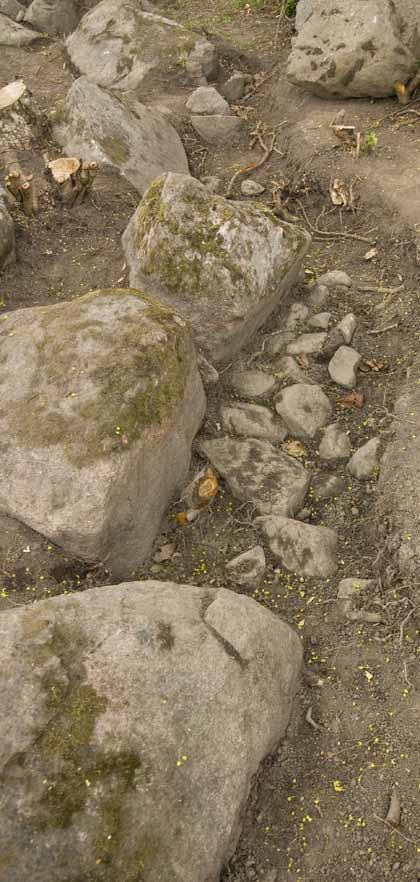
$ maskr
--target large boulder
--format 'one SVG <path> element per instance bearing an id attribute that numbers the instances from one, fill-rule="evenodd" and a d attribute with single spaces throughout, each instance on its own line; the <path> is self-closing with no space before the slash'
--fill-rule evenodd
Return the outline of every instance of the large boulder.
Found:
<path id="1" fill-rule="evenodd" d="M 28 46 L 41 38 L 39 33 L 23 26 L 15 21 L 7 15 L 0 13 L 0 45 L 17 48 Z"/>
<path id="2" fill-rule="evenodd" d="M 146 194 L 123 235 L 123 243 L 130 272 L 130 285 L 139 285 L 188 317 L 200 346 L 213 362 L 230 361 L 279 304 L 295 281 L 310 242 L 308 234 L 280 221 L 262 206 L 251 203 L 235 203 L 212 193 L 201 183 L 189 176 L 170 174 L 155 181 Z"/>
<path id="3" fill-rule="evenodd" d="M 25 21 L 30 24 L 38 30 L 51 35 L 65 34 L 69 34 L 76 28 L 80 18 L 80 14 L 78 10 L 78 6 L 75 0 L 32 0 L 25 14 Z"/>
<path id="4" fill-rule="evenodd" d="M 0 270 L 15 260 L 15 242 L 14 225 L 11 217 L 9 213 L 4 199 L 3 199 L 0 190 Z"/>
<path id="5" fill-rule="evenodd" d="M 324 97 L 383 97 L 393 94 L 395 81 L 406 82 L 417 71 L 420 46 L 420 11 L 416 0 L 404 0 L 397 4 L 389 0 L 311 0 L 305 0 L 298 17 L 298 34 L 294 41 L 288 69 L 289 80 Z"/>
<path id="6" fill-rule="evenodd" d="M 55 136 L 67 154 L 81 156 L 85 159 L 113 166 L 121 172 L 142 195 L 156 177 L 168 171 L 188 173 L 188 161 L 180 138 L 175 130 L 161 114 L 144 106 L 139 102 L 133 102 L 131 111 L 115 96 L 91 82 L 84 76 L 75 81 L 69 91 L 63 104 L 56 113 Z"/>
<path id="7" fill-rule="evenodd" d="M 144 297 L 137 290 L 94 290 L 83 297 L 59 305 L 18 310 L 3 318 L 0 330 L 0 434 L 0 511 L 21 521 L 85 561 L 103 561 L 117 578 L 127 576 L 149 553 L 164 512 L 187 475 L 190 461 L 191 443 L 203 417 L 205 401 L 189 329 L 181 318 Z"/>
<path id="8" fill-rule="evenodd" d="M 102 588 L 56 598 L 2 614 L 0 618 L 0 675 L 2 702 L 0 721 L 0 800 L 2 879 L 8 882 L 164 882 L 218 882 L 224 861 L 230 857 L 239 836 L 241 817 L 253 777 L 266 754 L 273 750 L 285 733 L 302 658 L 301 642 L 289 626 L 252 600 L 225 590 L 146 581 Z"/>
<path id="9" fill-rule="evenodd" d="M 192 52 L 191 78 L 195 81 L 199 73 L 203 73 L 208 57 L 196 44 L 203 44 L 194 33 L 172 20 L 145 10 L 144 3 L 138 0 L 104 0 L 84 16 L 78 27 L 68 39 L 66 45 L 71 60 L 77 69 L 99 85 L 122 91 L 132 91 L 141 86 L 142 93 L 161 89 L 171 79 L 188 75 L 189 57 Z M 198 59 L 203 55 L 202 65 Z M 203 84 L 207 80 L 203 74 Z"/>

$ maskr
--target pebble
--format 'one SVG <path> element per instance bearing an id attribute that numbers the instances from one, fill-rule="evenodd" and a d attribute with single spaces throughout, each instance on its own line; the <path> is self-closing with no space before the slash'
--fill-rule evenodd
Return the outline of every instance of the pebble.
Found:
<path id="1" fill-rule="evenodd" d="M 287 518 L 276 516 L 257 518 L 255 522 L 260 525 L 270 541 L 270 549 L 275 556 L 279 557 L 283 565 L 290 571 L 299 575 L 316 578 L 327 578 L 333 576 L 336 572 L 338 567 L 337 550 L 337 534 L 329 528 L 311 525 Z"/>
<path id="2" fill-rule="evenodd" d="M 318 385 L 305 384 L 293 384 L 282 390 L 277 397 L 275 403 L 276 410 L 283 420 L 292 435 L 302 439 L 314 438 L 319 429 L 323 427 L 331 417 L 332 407 L 326 395 Z"/>
<path id="3" fill-rule="evenodd" d="M 290 343 L 287 347 L 287 353 L 291 355 L 297 355 L 301 354 L 312 355 L 319 354 L 322 350 L 327 336 L 326 333 L 308 333 L 300 336 L 293 342 Z"/>
<path id="4" fill-rule="evenodd" d="M 257 545 L 234 558 L 226 564 L 226 570 L 234 577 L 236 582 L 241 585 L 247 587 L 257 587 L 263 578 L 266 568 L 266 560 L 264 550 L 261 545 Z"/>
<path id="5" fill-rule="evenodd" d="M 282 442 L 287 437 L 287 428 L 274 415 L 268 408 L 260 405 L 239 402 L 234 406 L 222 406 L 221 411 L 222 422 L 226 431 L 241 436 L 259 438 L 276 443 Z"/>
<path id="6" fill-rule="evenodd" d="M 299 302 L 295 302 L 291 304 L 286 322 L 286 328 L 289 330 L 295 330 L 298 325 L 305 322 L 309 314 L 309 308 L 304 304 Z"/>
<path id="7" fill-rule="evenodd" d="M 373 438 L 362 446 L 354 453 L 347 466 L 348 472 L 358 480 L 367 480 L 376 476 L 379 469 L 379 455 L 380 438 Z"/>
<path id="8" fill-rule="evenodd" d="M 319 454 L 322 459 L 329 461 L 344 459 L 348 459 L 351 454 L 351 449 L 350 440 L 346 432 L 337 424 L 332 424 L 325 429 L 323 438 L 319 448 Z"/>
<path id="9" fill-rule="evenodd" d="M 277 379 L 273 376 L 267 373 L 256 370 L 237 370 L 232 373 L 230 383 L 233 390 L 238 394 L 247 398 L 264 398 L 272 394 L 278 383 Z"/>
<path id="10" fill-rule="evenodd" d="M 241 188 L 242 195 L 249 197 L 253 197 L 261 195 L 265 192 L 265 187 L 255 181 L 251 179 L 246 179 L 242 181 Z"/>
<path id="11" fill-rule="evenodd" d="M 280 331 L 272 335 L 266 339 L 266 343 L 264 349 L 265 352 L 270 354 L 275 355 L 285 352 L 289 344 L 293 342 L 295 338 L 292 331 L 287 330 L 285 331 Z"/>
<path id="12" fill-rule="evenodd" d="M 215 87 L 211 86 L 200 86 L 190 96 L 186 103 L 187 109 L 193 113 L 209 115 L 227 115 L 231 113 L 228 102 L 221 96 Z"/>
<path id="13" fill-rule="evenodd" d="M 232 75 L 225 83 L 222 88 L 222 92 L 225 98 L 231 103 L 242 99 L 245 93 L 246 87 L 252 80 L 251 76 L 240 71 L 235 71 Z"/>
<path id="14" fill-rule="evenodd" d="M 327 312 L 322 312 L 324 313 L 319 313 L 310 318 L 308 322 L 309 326 L 315 329 L 327 330 L 331 320 L 331 313 Z"/>
<path id="15" fill-rule="evenodd" d="M 337 326 L 337 328 L 341 333 L 346 344 L 350 344 L 351 342 L 357 326 L 357 319 L 353 313 L 350 313 L 345 316 Z"/>
<path id="16" fill-rule="evenodd" d="M 349 288 L 353 285 L 350 276 L 346 272 L 337 270 L 325 273 L 318 278 L 317 283 L 319 285 L 325 285 L 328 289 L 345 288 Z"/>
<path id="17" fill-rule="evenodd" d="M 357 380 L 357 369 L 361 359 L 360 354 L 350 347 L 346 346 L 341 346 L 335 353 L 328 366 L 329 373 L 332 380 L 339 385 L 347 389 L 352 389 L 356 386 Z"/>
<path id="18" fill-rule="evenodd" d="M 322 351 L 320 354 L 321 360 L 330 360 L 335 353 L 339 347 L 343 345 L 343 337 L 340 331 L 335 327 L 328 332 L 323 346 Z"/>

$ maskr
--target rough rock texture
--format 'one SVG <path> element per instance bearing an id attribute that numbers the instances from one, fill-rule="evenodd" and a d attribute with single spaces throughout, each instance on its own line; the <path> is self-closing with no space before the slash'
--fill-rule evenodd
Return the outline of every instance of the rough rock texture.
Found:
<path id="1" fill-rule="evenodd" d="M 15 238 L 13 221 L 7 209 L 5 202 L 0 195 L 0 270 L 15 261 Z"/>
<path id="2" fill-rule="evenodd" d="M 277 361 L 271 364 L 272 369 L 279 381 L 289 381 L 296 384 L 310 384 L 312 381 L 308 378 L 304 372 L 299 366 L 296 361 L 292 356 L 284 356 Z"/>
<path id="3" fill-rule="evenodd" d="M 220 114 L 210 116 L 203 116 L 195 115 L 191 117 L 191 124 L 199 136 L 206 142 L 214 146 L 220 146 L 231 145 L 238 142 L 244 131 L 244 121 L 240 118 L 232 115 Z"/>
<path id="4" fill-rule="evenodd" d="M 149 92 L 169 79 L 180 75 L 185 69 L 184 64 L 198 37 L 176 22 L 159 15 L 144 11 L 140 0 L 103 0 L 83 17 L 78 27 L 67 40 L 66 45 L 71 61 L 80 72 L 99 85 L 122 91 L 134 91 L 140 86 Z"/>
<path id="5" fill-rule="evenodd" d="M 263 371 L 255 370 L 242 370 L 238 369 L 233 372 L 230 378 L 230 385 L 235 392 L 240 395 L 249 398 L 265 398 L 272 395 L 278 384 L 276 378 L 270 374 Z"/>
<path id="6" fill-rule="evenodd" d="M 316 434 L 328 421 L 332 412 L 332 407 L 327 397 L 320 387 L 304 383 L 306 384 L 295 384 L 283 389 L 276 399 L 275 406 L 277 411 L 292 434 L 302 439 L 314 438 Z"/>
<path id="7" fill-rule="evenodd" d="M 262 185 L 252 179 L 244 179 L 241 184 L 241 191 L 242 195 L 249 197 L 256 197 L 263 194 L 266 188 Z"/>
<path id="8" fill-rule="evenodd" d="M 22 19 L 26 10 L 24 6 L 16 0 L 0 0 L 0 13 L 4 15 L 9 17 L 15 21 L 18 21 Z"/>
<path id="9" fill-rule="evenodd" d="M 327 578 L 333 576 L 338 569 L 337 550 L 337 535 L 333 530 L 323 527 L 310 525 L 283 517 L 259 517 L 257 521 L 269 538 L 271 551 L 279 558 L 286 569 L 299 575 L 318 578 Z"/>
<path id="10" fill-rule="evenodd" d="M 273 750 L 285 733 L 302 660 L 301 642 L 290 627 L 254 601 L 225 590 L 146 581 L 104 587 L 53 599 L 2 614 L 0 619 L 2 712 L 0 720 L 0 798 L 2 879 L 9 882 L 58 882 L 98 880 L 102 882 L 215 882 L 235 847 L 240 830 L 241 816 L 254 775 L 266 754 Z"/>
<path id="11" fill-rule="evenodd" d="M 351 454 L 351 447 L 350 440 L 346 432 L 336 423 L 327 427 L 319 448 L 319 454 L 321 458 L 328 461 L 332 461 L 344 459 L 348 459 Z"/>
<path id="12" fill-rule="evenodd" d="M 311 0 L 312 11 L 307 17 L 299 15 L 299 32 L 294 42 L 288 68 L 288 76 L 291 81 L 325 97 L 383 97 L 393 94 L 393 86 L 396 81 L 406 82 L 417 71 L 420 40 L 420 13 L 414 10 L 414 4 L 409 11 L 409 3 L 395 4 L 393 0 L 350 0 Z"/>
<path id="13" fill-rule="evenodd" d="M 346 344 L 349 345 L 351 342 L 357 326 L 357 320 L 354 314 L 350 313 L 345 316 L 337 326 L 337 328 L 341 333 Z"/>
<path id="14" fill-rule="evenodd" d="M 275 443 L 283 442 L 287 434 L 287 430 L 283 424 L 278 420 L 268 408 L 260 405 L 239 402 L 233 407 L 223 406 L 221 409 L 221 416 L 223 425 L 226 431 L 233 433 L 240 436 L 258 438 Z"/>
<path id="15" fill-rule="evenodd" d="M 130 110 L 115 96 L 91 82 L 84 76 L 74 82 L 67 95 L 54 131 L 55 136 L 68 155 L 81 156 L 85 159 L 113 166 L 121 172 L 142 195 L 157 175 L 170 171 L 188 173 L 188 162 L 183 145 L 176 131 L 161 114 L 146 107 L 139 102 L 135 102 Z"/>
<path id="16" fill-rule="evenodd" d="M 190 96 L 186 103 L 186 107 L 190 112 L 198 114 L 209 114 L 226 115 L 230 114 L 230 108 L 228 103 L 220 94 L 215 87 L 209 86 L 200 86 Z"/>
<path id="17" fill-rule="evenodd" d="M 24 20 L 40 31 L 51 35 L 70 34 L 77 26 L 80 18 L 80 14 L 75 0 L 33 0 L 26 11 Z"/>
<path id="18" fill-rule="evenodd" d="M 325 273 L 318 277 L 317 285 L 321 287 L 325 287 L 329 290 L 335 290 L 351 288 L 352 284 L 351 277 L 345 271 L 339 270 L 333 270 Z"/>
<path id="19" fill-rule="evenodd" d="M 199 181 L 184 175 L 170 174 L 155 181 L 145 196 L 123 235 L 123 243 L 130 272 L 130 283 L 158 296 L 161 301 L 175 308 L 191 322 L 197 341 L 212 362 L 230 361 L 279 304 L 296 279 L 310 240 L 307 234 L 290 225 L 279 222 L 271 213 L 249 203 L 236 203 L 210 193 Z"/>
<path id="20" fill-rule="evenodd" d="M 310 288 L 310 293 L 307 302 L 311 309 L 317 310 L 322 309 L 329 297 L 330 291 L 328 287 L 324 284 L 319 284 L 317 283 Z"/>
<path id="21" fill-rule="evenodd" d="M 0 482 L 0 509 L 58 544 L 73 555 L 89 561 L 102 560 L 118 576 L 126 575 L 147 556 L 160 526 L 162 515 L 189 471 L 191 443 L 204 415 L 205 400 L 190 334 L 184 320 L 132 290 L 110 289 L 91 293 L 65 304 L 14 311 L 2 321 L 0 332 L 0 430 L 2 435 Z"/>
<path id="22" fill-rule="evenodd" d="M 266 560 L 264 550 L 261 545 L 258 545 L 237 556 L 226 564 L 226 569 L 238 584 L 243 586 L 252 588 L 259 585 L 264 575 L 266 567 Z"/>
<path id="23" fill-rule="evenodd" d="M 380 438 L 373 438 L 357 450 L 353 455 L 348 464 L 347 468 L 351 475 L 359 480 L 367 480 L 378 475 L 379 467 L 379 456 Z"/>
<path id="24" fill-rule="evenodd" d="M 326 339 L 326 333 L 321 332 L 319 333 L 309 333 L 303 334 L 287 346 L 287 352 L 291 355 L 298 355 L 302 354 L 311 355 L 319 354 L 321 352 Z"/>
<path id="25" fill-rule="evenodd" d="M 185 59 L 185 68 L 191 82 L 198 86 L 207 84 L 209 80 L 216 80 L 219 70 L 219 64 L 217 52 L 215 46 L 206 39 L 201 38 L 197 40 L 194 46 Z"/>
<path id="26" fill-rule="evenodd" d="M 332 316 L 330 312 L 321 312 L 323 313 L 318 313 L 309 319 L 308 324 L 311 328 L 323 330 L 327 330 L 329 326 Z"/>
<path id="27" fill-rule="evenodd" d="M 0 13 L 0 45 L 19 48 L 29 45 L 40 38 L 39 33 L 23 26 L 5 15 Z"/>
<path id="28" fill-rule="evenodd" d="M 355 387 L 357 383 L 357 369 L 361 360 L 360 354 L 350 347 L 342 345 L 338 348 L 330 362 L 328 367 L 329 375 L 333 381 L 344 388 L 351 389 Z"/>
<path id="29" fill-rule="evenodd" d="M 335 498 L 342 494 L 347 489 L 347 482 L 342 477 L 324 472 L 320 472 L 313 477 L 311 481 L 310 491 L 309 496 L 316 501 Z"/>
<path id="30" fill-rule="evenodd" d="M 228 101 L 233 103 L 242 99 L 245 93 L 247 85 L 253 80 L 251 76 L 240 71 L 234 71 L 231 77 L 226 81 L 221 90 L 223 95 L 226 99 Z"/>
<path id="31" fill-rule="evenodd" d="M 268 442 L 255 439 L 239 440 L 226 437 L 200 442 L 200 448 L 202 452 L 210 461 L 214 467 L 226 480 L 234 496 L 241 500 L 252 502 L 261 514 L 277 514 L 291 516 L 301 509 L 305 498 L 311 475 L 297 460 L 276 449 Z"/>

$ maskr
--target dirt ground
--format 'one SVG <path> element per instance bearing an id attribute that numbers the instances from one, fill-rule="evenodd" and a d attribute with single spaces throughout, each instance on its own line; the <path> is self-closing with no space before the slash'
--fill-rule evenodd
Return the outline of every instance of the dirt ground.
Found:
<path id="1" fill-rule="evenodd" d="M 223 882 L 345 882 L 389 879 L 393 882 L 420 882 L 420 763 L 418 727 L 420 696 L 418 587 L 401 577 L 396 561 L 397 539 L 386 516 L 387 500 L 379 496 L 376 481 L 360 484 L 338 469 L 346 479 L 346 492 L 325 502 L 310 500 L 310 522 L 334 527 L 339 534 L 340 568 L 337 578 L 328 582 L 300 578 L 281 570 L 277 560 L 269 556 L 265 582 L 251 596 L 295 627 L 304 644 L 306 671 L 286 740 L 264 764 L 255 780 L 239 845 L 223 875 Z M 277 152 L 252 176 L 266 186 L 265 200 L 272 205 L 272 191 L 279 187 L 288 209 L 313 233 L 313 244 L 305 262 L 305 278 L 252 342 L 240 362 L 265 367 L 262 340 L 283 325 L 288 303 L 307 297 L 307 285 L 326 269 L 346 269 L 355 283 L 347 295 L 331 296 L 326 308 L 337 318 L 352 310 L 359 321 L 354 347 L 364 356 L 358 389 L 364 396 L 363 408 L 345 408 L 336 387 L 323 383 L 356 447 L 378 433 L 385 446 L 391 435 L 393 404 L 419 346 L 420 319 L 415 227 L 419 202 L 419 120 L 417 114 L 402 113 L 396 101 L 346 102 L 344 118 L 363 132 L 376 132 L 377 148 L 356 160 L 334 137 L 330 124 L 342 105 L 304 95 L 285 81 L 285 66 L 293 23 L 276 17 L 273 7 L 255 11 L 234 0 L 205 0 L 180 0 L 159 5 L 165 13 L 236 48 L 242 55 L 242 67 L 256 74 L 256 91 L 238 105 L 237 112 L 248 121 L 248 135 L 238 150 L 211 152 L 193 136 L 183 116 L 174 121 L 182 134 L 195 174 L 218 174 L 226 185 L 236 170 L 261 158 L 261 148 L 249 144 L 256 125 L 266 142 L 275 131 Z M 16 213 L 18 262 L 0 278 L 0 312 L 75 297 L 95 287 L 122 286 L 127 282 L 120 237 L 139 200 L 134 190 L 115 174 L 102 169 L 91 201 L 68 212 L 54 205 L 45 189 L 40 216 L 29 220 Z M 226 586 L 240 591 L 226 575 L 225 563 L 258 540 L 249 505 L 238 504 L 221 481 L 220 492 L 212 507 L 189 527 L 178 527 L 176 505 L 169 513 L 151 560 L 132 577 Z M 106 571 L 71 559 L 46 540 L 7 518 L 0 525 L 1 608 L 110 582 Z M 64 95 L 72 79 L 61 43 L 55 40 L 27 50 L 1 51 L 0 85 L 22 76 L 45 111 Z M 371 608 L 383 614 L 381 625 L 343 622 L 336 605 L 338 581 L 346 577 L 377 579 L 377 589 Z M 220 402 L 232 399 L 227 369 L 215 391 L 210 389 L 204 435 L 218 434 Z M 354 209 L 346 212 L 332 205 L 328 188 L 334 177 L 353 185 Z M 394 786 L 398 788 L 402 809 L 401 824 L 395 829 L 384 820 Z M 43 152 L 52 146 L 42 142 L 22 163 L 41 177 Z M 308 468 L 323 471 L 315 446 L 305 444 L 303 462 Z M 154 559 L 162 544 L 175 544 L 175 554 L 165 563 Z M 235 52 L 225 49 L 224 71 L 234 67 Z M 308 364 L 308 374 L 317 379 L 317 364 Z M 195 454 L 192 475 L 202 463 Z M 377 255 L 365 259 L 373 247 Z"/>

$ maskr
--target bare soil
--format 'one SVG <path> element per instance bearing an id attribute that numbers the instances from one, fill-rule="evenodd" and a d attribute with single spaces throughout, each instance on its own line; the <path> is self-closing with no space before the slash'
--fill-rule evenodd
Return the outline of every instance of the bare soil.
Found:
<path id="1" fill-rule="evenodd" d="M 264 764 L 255 780 L 238 849 L 223 874 L 223 882 L 322 882 L 343 882 L 391 879 L 395 882 L 420 881 L 420 771 L 418 727 L 420 696 L 418 587 L 402 578 L 396 562 L 398 539 L 385 517 L 386 500 L 379 496 L 376 482 L 358 483 L 336 468 L 346 479 L 346 492 L 325 502 L 310 500 L 310 522 L 333 526 L 339 534 L 340 572 L 335 580 L 308 580 L 283 571 L 269 554 L 265 581 L 251 595 L 298 631 L 305 649 L 306 671 L 286 740 Z M 358 389 L 365 396 L 362 409 L 343 409 L 341 395 L 315 362 L 307 364 L 308 375 L 321 382 L 336 408 L 336 416 L 350 430 L 353 447 L 380 433 L 384 447 L 391 436 L 393 403 L 417 351 L 420 332 L 418 273 L 415 249 L 418 197 L 419 121 L 415 114 L 402 114 L 396 101 L 345 102 L 346 119 L 364 132 L 374 130 L 379 140 L 375 151 L 356 160 L 334 137 L 329 124 L 342 105 L 302 94 L 285 81 L 285 65 L 293 26 L 270 11 L 238 10 L 230 0 L 194 0 L 159 4 L 165 13 L 236 48 L 242 55 L 242 67 L 258 74 L 255 94 L 239 104 L 237 112 L 248 120 L 249 136 L 238 150 L 210 151 L 194 137 L 183 115 L 175 121 L 184 138 L 194 173 L 220 175 L 225 187 L 235 171 L 261 159 L 261 148 L 250 145 L 251 133 L 259 123 L 264 141 L 276 130 L 278 151 L 252 176 L 268 189 L 263 199 L 272 204 L 272 190 L 280 184 L 289 209 L 303 223 L 332 234 L 316 233 L 305 266 L 305 280 L 290 294 L 289 303 L 307 297 L 307 284 L 327 269 L 346 269 L 355 283 L 347 295 L 332 295 L 326 307 L 337 318 L 352 310 L 359 320 L 355 346 L 365 359 Z M 29 221 L 16 213 L 18 263 L 0 277 L 1 312 L 79 296 L 90 289 L 127 283 L 120 237 L 138 202 L 136 192 L 116 174 L 102 170 L 91 201 L 69 212 L 53 205 L 46 190 L 40 215 Z M 222 481 L 216 502 L 191 526 L 178 527 L 179 504 L 169 513 L 151 559 L 132 577 L 167 579 L 185 583 L 223 585 L 239 591 L 224 569 L 226 562 L 261 539 L 252 524 L 252 508 L 233 499 Z M 5 609 L 52 595 L 109 583 L 107 571 L 68 558 L 59 548 L 6 517 L 0 525 L 1 608 Z M 45 111 L 64 95 L 72 79 L 60 41 L 51 41 L 27 50 L 1 51 L 0 86 L 16 76 L 24 78 Z M 377 588 L 371 609 L 383 612 L 383 625 L 348 623 L 339 616 L 336 601 L 338 581 L 346 577 L 377 579 Z M 284 302 L 239 361 L 270 369 L 262 345 L 265 336 L 283 325 L 288 304 Z M 204 435 L 218 434 L 220 402 L 232 399 L 227 369 L 220 384 L 211 391 Z M 334 177 L 354 184 L 354 211 L 333 210 L 328 188 Z M 397 786 L 401 797 L 401 824 L 395 829 L 385 821 L 393 788 Z M 316 445 L 305 445 L 304 464 L 312 470 L 329 470 L 318 460 Z M 22 161 L 26 168 L 41 173 L 44 142 Z M 158 549 L 168 541 L 175 543 L 175 554 L 164 564 L 153 560 Z M 357 290 L 359 286 L 399 289 L 395 294 Z M 234 66 L 235 53 L 226 48 L 225 71 Z M 368 261 L 364 256 L 374 245 L 378 255 Z M 192 473 L 203 463 L 195 454 Z"/>

